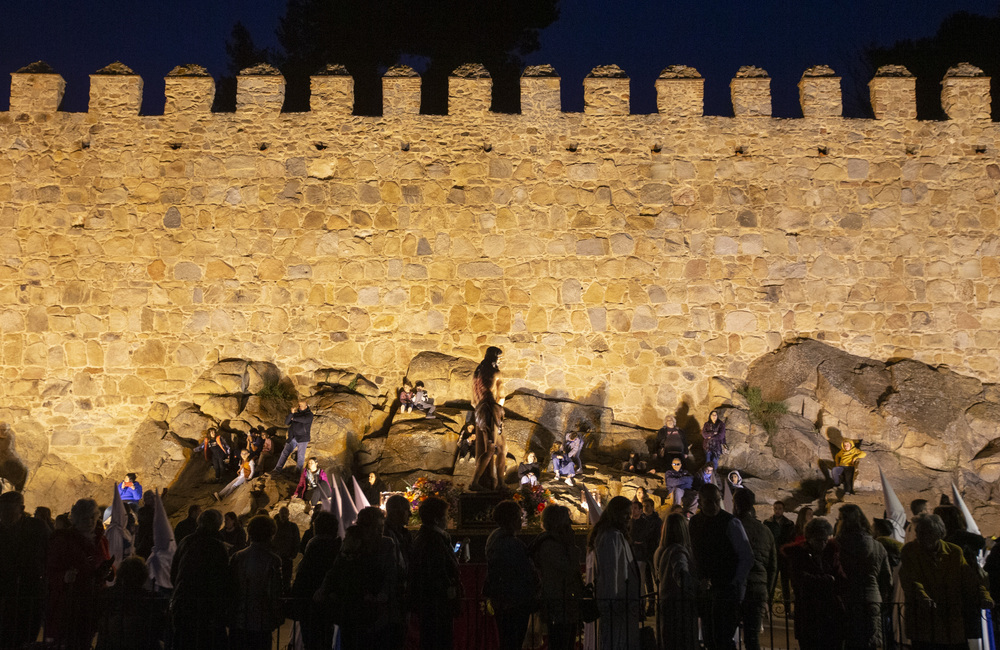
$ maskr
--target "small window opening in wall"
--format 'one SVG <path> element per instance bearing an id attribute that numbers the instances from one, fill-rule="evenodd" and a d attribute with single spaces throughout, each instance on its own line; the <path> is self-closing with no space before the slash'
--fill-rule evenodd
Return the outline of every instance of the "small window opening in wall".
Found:
<path id="1" fill-rule="evenodd" d="M 328 148 L 325 144 L 321 142 L 318 142 L 314 144 L 315 149 L 320 151 L 324 150 Z"/>
<path id="2" fill-rule="evenodd" d="M 824 146 L 821 146 L 816 149 L 819 156 L 827 156 L 829 153 L 828 147 Z"/>
<path id="3" fill-rule="evenodd" d="M 654 143 L 651 148 L 651 150 L 655 153 L 659 153 L 662 151 L 662 147 L 660 143 Z"/>
<path id="4" fill-rule="evenodd" d="M 978 154 L 985 154 L 986 152 L 986 146 L 984 145 L 980 145 L 975 147 L 975 153 Z"/>
<path id="5" fill-rule="evenodd" d="M 88 141 L 82 141 L 80 145 L 81 149 L 85 150 L 90 148 L 90 142 Z"/>
<path id="6" fill-rule="evenodd" d="M 906 154 L 910 156 L 912 156 L 916 155 L 918 151 L 918 147 L 915 145 L 907 145 L 906 148 Z"/>
<path id="7" fill-rule="evenodd" d="M 578 149 L 578 144 L 574 143 L 567 145 L 566 150 L 570 152 L 576 152 Z"/>
<path id="8" fill-rule="evenodd" d="M 492 144 L 486 142 L 483 146 L 483 151 L 486 152 L 491 152 L 493 147 L 492 148 Z"/>
<path id="9" fill-rule="evenodd" d="M 261 151 L 266 151 L 269 147 L 268 143 L 264 142 L 266 143 L 260 143 L 259 147 L 257 148 Z"/>
<path id="10" fill-rule="evenodd" d="M 737 146 L 734 151 L 734 154 L 738 156 L 742 156 L 747 154 L 747 148 L 744 146 Z"/>
<path id="11" fill-rule="evenodd" d="M 169 144 L 170 149 L 174 150 L 178 150 L 182 147 L 182 143 L 175 142 Z"/>
<path id="12" fill-rule="evenodd" d="M 403 142 L 400 146 L 401 151 L 409 151 L 410 149 L 410 144 L 407 142 Z"/>

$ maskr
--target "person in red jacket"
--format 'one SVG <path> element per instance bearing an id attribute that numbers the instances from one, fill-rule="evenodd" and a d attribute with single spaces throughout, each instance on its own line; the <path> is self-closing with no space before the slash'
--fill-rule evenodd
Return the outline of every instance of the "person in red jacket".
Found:
<path id="1" fill-rule="evenodd" d="M 301 475 L 296 489 L 292 498 L 300 498 L 307 502 L 306 510 L 331 498 L 332 491 L 328 476 L 325 470 L 320 469 L 316 458 L 312 457 L 307 460 L 306 466 Z"/>

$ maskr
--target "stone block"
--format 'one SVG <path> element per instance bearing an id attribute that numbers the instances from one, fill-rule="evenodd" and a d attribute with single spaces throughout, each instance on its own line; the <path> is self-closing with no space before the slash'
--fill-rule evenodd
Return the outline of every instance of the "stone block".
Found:
<path id="1" fill-rule="evenodd" d="M 311 112 L 342 114 L 352 114 L 354 106 L 354 82 L 344 66 L 328 65 L 323 74 L 310 77 L 310 108 Z"/>
<path id="2" fill-rule="evenodd" d="M 967 63 L 962 63 L 949 69 L 942 81 L 942 90 L 941 99 L 943 109 L 950 119 L 958 121 L 973 120 L 981 120 L 988 121 L 991 117 L 990 77 L 985 76 L 982 70 Z"/>
<path id="3" fill-rule="evenodd" d="M 657 109 L 660 115 L 667 117 L 702 117 L 704 110 L 704 80 L 696 69 L 688 66 L 672 65 L 663 70 L 655 83 L 657 98 Z"/>
<path id="4" fill-rule="evenodd" d="M 420 110 L 421 79 L 416 71 L 405 65 L 391 66 L 382 79 L 383 93 L 383 115 L 387 117 L 419 114 Z"/>
<path id="5" fill-rule="evenodd" d="M 280 113 L 285 97 L 285 79 L 277 69 L 267 64 L 261 64 L 256 66 L 242 70 L 237 77 L 237 114 L 266 115 L 272 115 Z"/>
<path id="6" fill-rule="evenodd" d="M 595 67 L 584 79 L 584 113 L 588 115 L 628 115 L 630 111 L 630 80 L 623 70 L 616 65 L 608 65 Z"/>
<path id="7" fill-rule="evenodd" d="M 537 66 L 528 66 L 520 78 L 521 104 L 521 114 L 526 115 L 551 115 L 561 112 L 560 78 L 552 66 L 548 65 L 539 65 Z"/>
<path id="8" fill-rule="evenodd" d="M 770 85 L 770 78 L 765 70 L 751 66 L 742 66 L 730 83 L 731 97 L 735 117 L 770 117 L 772 112 Z"/>
<path id="9" fill-rule="evenodd" d="M 61 104 L 65 89 L 65 81 L 62 76 L 51 71 L 43 72 L 25 72 L 20 71 L 11 74 L 10 113 L 55 112 Z M 46 67 L 33 68 L 29 66 L 21 70 L 37 69 L 42 70 L 48 68 L 47 64 L 38 63 Z"/>
<path id="10" fill-rule="evenodd" d="M 141 106 L 143 82 L 142 78 L 132 73 L 131 69 L 119 63 L 114 63 L 90 76 L 89 112 L 116 117 L 138 115 Z"/>
<path id="11" fill-rule="evenodd" d="M 828 66 L 821 65 L 812 67 L 805 71 L 798 84 L 800 104 L 804 117 L 841 117 L 842 111 L 841 78 Z"/>
<path id="12" fill-rule="evenodd" d="M 171 114 L 185 112 L 200 114 L 210 113 L 215 98 L 215 81 L 202 66 L 194 65 L 185 65 L 174 68 L 165 79 L 165 101 L 164 114 Z"/>
<path id="13" fill-rule="evenodd" d="M 492 81 L 488 71 L 480 64 L 464 64 L 453 71 L 448 82 L 449 93 L 448 100 L 448 111 L 450 115 L 458 115 L 484 113 L 489 111 L 492 100 Z"/>
<path id="14" fill-rule="evenodd" d="M 876 119 L 894 119 L 911 120 L 916 119 L 916 80 L 904 66 L 891 65 L 880 67 L 875 76 L 869 83 L 870 98 L 873 111 Z"/>

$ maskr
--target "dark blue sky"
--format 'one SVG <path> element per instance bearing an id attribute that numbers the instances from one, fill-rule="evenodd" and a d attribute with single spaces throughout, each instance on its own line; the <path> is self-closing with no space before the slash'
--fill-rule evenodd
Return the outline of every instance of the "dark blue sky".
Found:
<path id="1" fill-rule="evenodd" d="M 771 73 L 776 116 L 797 116 L 797 82 L 804 68 L 823 62 L 845 77 L 845 101 L 848 105 L 859 52 L 868 44 L 888 45 L 901 38 L 932 36 L 943 18 L 958 9 L 993 16 L 998 8 L 997 0 L 869 0 L 862 2 L 831 2 L 827 0 L 765 0 L 761 2 L 725 2 L 717 0 L 561 0 L 561 18 L 541 34 L 541 50 L 528 56 L 528 63 L 552 63 L 562 77 L 565 110 L 582 110 L 582 78 L 592 67 L 616 62 L 632 77 L 633 113 L 655 112 L 654 79 L 667 64 L 681 63 L 697 67 L 706 79 L 706 113 L 728 114 L 728 82 L 741 64 L 761 66 Z M 0 26 L 0 71 L 7 73 L 38 59 L 48 61 L 67 81 L 68 110 L 86 110 L 89 73 L 119 59 L 145 78 L 144 113 L 162 112 L 163 76 L 175 65 L 188 62 L 204 64 L 216 78 L 226 72 L 225 40 L 237 19 L 247 24 L 259 46 L 277 46 L 274 31 L 285 4 L 285 0 L 167 0 L 82 2 L 78 0 L 5 0 Z M 0 80 L 0 111 L 8 106 L 9 76 Z"/>

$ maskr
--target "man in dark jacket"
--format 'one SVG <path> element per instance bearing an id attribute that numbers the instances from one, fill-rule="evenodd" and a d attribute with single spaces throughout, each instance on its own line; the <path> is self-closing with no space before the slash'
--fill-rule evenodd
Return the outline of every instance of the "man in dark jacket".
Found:
<path id="1" fill-rule="evenodd" d="M 339 521 L 333 513 L 318 511 L 313 520 L 313 528 L 314 534 L 306 546 L 293 583 L 291 593 L 293 598 L 294 618 L 300 621 L 304 649 L 309 650 L 327 650 L 332 647 L 334 628 L 333 621 L 324 615 L 323 608 L 312 599 L 338 555 L 341 547 L 341 540 L 337 535 Z"/>
<path id="2" fill-rule="evenodd" d="M 754 508 L 755 496 L 749 489 L 741 488 L 736 491 L 733 498 L 734 514 L 742 524 L 753 552 L 754 562 L 747 579 L 747 586 L 741 613 L 745 646 L 749 650 L 760 650 L 759 633 L 765 609 L 772 596 L 777 574 L 777 555 L 773 537 L 768 528 L 757 519 Z"/>
<path id="3" fill-rule="evenodd" d="M 771 533 L 778 553 L 778 568 L 781 587 L 781 594 L 786 612 L 790 611 L 790 603 L 791 589 L 784 554 L 780 551 L 784 546 L 793 542 L 795 537 L 795 523 L 785 515 L 785 503 L 779 500 L 773 503 L 773 515 L 762 522 Z"/>
<path id="4" fill-rule="evenodd" d="M 153 504 L 154 492 L 147 492 L 144 496 L 142 500 L 143 505 L 137 510 L 137 525 L 134 537 L 134 548 L 135 554 L 147 560 L 154 544 L 153 533 L 153 521 L 155 509 Z"/>
<path id="5" fill-rule="evenodd" d="M 0 495 L 0 546 L 4 552 L 4 560 L 0 565 L 0 648 L 20 648 L 37 639 L 41 627 L 45 586 L 46 556 L 50 532 L 42 520 L 25 516 L 23 494 L 12 491 Z"/>
<path id="6" fill-rule="evenodd" d="M 219 531 L 223 522 L 223 514 L 214 508 L 203 512 L 199 518 L 197 530 L 182 541 L 178 547 L 171 564 L 171 581 L 174 586 L 170 608 L 174 627 L 174 647 L 178 650 L 223 648 L 227 645 L 226 618 L 228 603 L 234 592 L 234 584 L 229 568 L 229 556 L 225 545 L 220 538 Z"/>
<path id="7" fill-rule="evenodd" d="M 311 427 L 314 416 L 305 401 L 299 401 L 297 407 L 290 412 L 286 419 L 285 423 L 288 427 L 286 443 L 272 471 L 280 472 L 294 449 L 296 452 L 296 475 L 301 475 L 303 470 L 306 457 L 306 448 L 310 438 Z"/>
<path id="8" fill-rule="evenodd" d="M 690 519 L 690 537 L 696 565 L 704 596 L 700 609 L 705 644 L 708 650 L 735 650 L 734 636 L 739 622 L 740 605 L 745 590 L 747 577 L 754 562 L 753 552 L 741 522 L 734 516 L 722 510 L 722 497 L 720 489 L 710 482 L 699 489 L 700 511 Z"/>
<path id="9" fill-rule="evenodd" d="M 273 538 L 273 550 L 281 559 L 282 584 L 284 592 L 288 593 L 291 587 L 293 561 L 299 552 L 301 537 L 301 533 L 296 523 L 290 520 L 290 514 L 287 507 L 282 506 L 274 518 L 276 526 L 276 532 Z"/>
<path id="10" fill-rule="evenodd" d="M 654 501 L 647 496 L 641 503 L 641 512 L 637 518 L 630 519 L 630 535 L 634 557 L 637 564 L 646 604 L 647 617 L 655 612 L 655 589 L 653 579 L 653 556 L 659 544 L 659 539 L 662 520 L 656 512 Z"/>
<path id="11" fill-rule="evenodd" d="M 422 524 L 413 542 L 409 572 L 410 604 L 419 621 L 421 650 L 453 650 L 453 619 L 459 612 L 461 589 L 458 564 L 449 535 L 445 530 L 448 506 L 444 500 L 436 497 L 428 497 L 420 506 L 418 511 Z"/>
<path id="12" fill-rule="evenodd" d="M 174 534 L 175 542 L 178 544 L 197 529 L 198 521 L 202 511 L 201 506 L 197 504 L 191 504 L 188 509 L 188 516 L 184 519 L 177 523 L 174 529 Z"/>

